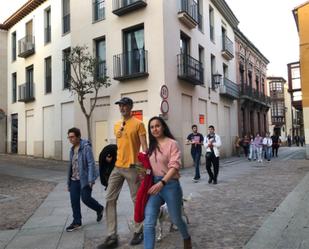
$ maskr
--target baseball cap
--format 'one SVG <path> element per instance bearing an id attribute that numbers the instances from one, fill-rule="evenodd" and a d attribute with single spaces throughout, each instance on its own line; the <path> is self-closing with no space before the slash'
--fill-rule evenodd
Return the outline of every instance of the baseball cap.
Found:
<path id="1" fill-rule="evenodd" d="M 133 106 L 133 102 L 131 98 L 125 97 L 122 98 L 118 101 L 114 103 L 116 104 L 120 104 L 127 105 L 132 107 Z"/>

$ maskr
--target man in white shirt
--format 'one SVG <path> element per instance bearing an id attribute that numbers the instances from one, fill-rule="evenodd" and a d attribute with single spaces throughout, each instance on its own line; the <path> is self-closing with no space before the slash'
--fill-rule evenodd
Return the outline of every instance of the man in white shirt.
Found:
<path id="1" fill-rule="evenodd" d="M 219 171 L 219 159 L 220 153 L 219 149 L 221 145 L 221 140 L 219 135 L 215 134 L 215 129 L 213 125 L 210 125 L 208 128 L 209 134 L 205 136 L 204 141 L 204 145 L 206 149 L 206 169 L 208 173 L 209 177 L 208 183 L 211 184 L 213 181 L 213 184 L 217 184 L 217 178 Z M 212 172 L 211 168 L 212 164 L 214 169 Z"/>
<path id="2" fill-rule="evenodd" d="M 268 131 L 266 134 L 266 138 L 265 136 L 263 140 L 263 145 L 265 150 L 266 156 L 267 161 L 269 162 L 271 160 L 272 144 L 272 140 L 270 136 L 270 134 Z"/>

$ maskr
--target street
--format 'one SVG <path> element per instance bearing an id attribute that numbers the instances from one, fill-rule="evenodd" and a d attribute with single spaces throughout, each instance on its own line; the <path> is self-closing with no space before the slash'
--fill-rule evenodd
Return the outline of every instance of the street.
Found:
<path id="1" fill-rule="evenodd" d="M 187 168 L 181 171 L 181 183 L 185 197 L 190 197 L 188 201 L 184 202 L 186 212 L 190 221 L 189 228 L 193 243 L 193 248 L 200 249 L 236 249 L 240 248 L 261 249 L 284 248 L 288 249 L 301 248 L 309 248 L 305 235 L 309 219 L 302 207 L 304 198 L 309 185 L 309 181 L 305 181 L 309 170 L 309 162 L 304 160 L 305 150 L 300 147 L 284 147 L 279 149 L 279 157 L 264 163 L 250 162 L 244 158 L 233 157 L 225 159 L 220 162 L 220 171 L 217 185 L 209 184 L 204 165 L 201 166 L 202 178 L 199 183 L 192 183 L 193 168 Z M 37 180 L 48 195 L 27 219 L 21 229 L 0 230 L 0 249 L 76 249 L 80 248 L 91 249 L 102 243 L 106 235 L 105 218 L 100 224 L 95 221 L 96 213 L 87 209 L 82 203 L 83 226 L 81 230 L 70 233 L 65 232 L 65 227 L 71 223 L 72 219 L 68 192 L 65 191 L 65 163 L 58 161 L 38 159 L 32 159 L 27 157 L 0 155 L 0 182 L 4 179 L 22 183 L 14 178 L 23 178 L 27 181 L 32 181 L 35 186 Z M 118 202 L 118 229 L 120 237 L 121 248 L 143 248 L 143 246 L 132 247 L 127 244 L 133 234 L 129 230 L 132 219 L 133 207 L 126 184 Z M 162 242 L 157 243 L 156 248 L 165 249 L 182 248 L 182 242 L 179 232 L 168 232 L 169 225 L 166 224 Z M 3 186 L 0 190 L 0 207 L 1 211 L 10 202 L 17 202 L 21 195 L 14 196 L 14 192 L 7 193 Z M 97 180 L 93 196 L 105 206 L 105 191 Z M 288 211 L 284 211 L 285 219 L 281 219 L 281 213 L 287 205 L 291 211 L 297 208 L 297 212 L 290 216 Z M 32 193 L 41 189 L 36 186 L 31 189 L 24 186 L 23 189 Z M 5 218 L 3 214 L 10 215 L 7 210 L 0 213 L 0 222 Z M 54 183 L 55 187 L 52 191 L 50 184 Z M 10 211 L 18 212 L 18 208 Z"/>

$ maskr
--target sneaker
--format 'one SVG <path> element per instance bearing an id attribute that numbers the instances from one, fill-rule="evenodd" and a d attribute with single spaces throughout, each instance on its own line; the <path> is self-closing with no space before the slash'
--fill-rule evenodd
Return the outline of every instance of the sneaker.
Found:
<path id="1" fill-rule="evenodd" d="M 213 184 L 217 184 L 217 180 L 215 178 L 213 181 Z"/>
<path id="2" fill-rule="evenodd" d="M 81 224 L 73 223 L 69 225 L 66 229 L 67 232 L 72 232 L 73 231 L 81 228 Z"/>
<path id="3" fill-rule="evenodd" d="M 192 181 L 195 183 L 199 182 L 200 178 L 194 178 L 196 177 L 192 178 Z"/>
<path id="4" fill-rule="evenodd" d="M 99 249 L 108 249 L 117 248 L 118 246 L 118 236 L 116 235 L 112 235 L 107 237 L 106 236 L 105 242 L 104 240 L 103 244 L 100 245 L 96 248 Z"/>
<path id="5" fill-rule="evenodd" d="M 102 219 L 104 211 L 104 208 L 103 205 L 101 211 L 97 212 L 97 220 L 96 218 L 97 222 L 100 222 Z"/>
<path id="6" fill-rule="evenodd" d="M 130 243 L 130 245 L 136 245 L 140 244 L 143 240 L 143 232 L 139 232 L 141 233 L 134 233 L 133 237 Z"/>

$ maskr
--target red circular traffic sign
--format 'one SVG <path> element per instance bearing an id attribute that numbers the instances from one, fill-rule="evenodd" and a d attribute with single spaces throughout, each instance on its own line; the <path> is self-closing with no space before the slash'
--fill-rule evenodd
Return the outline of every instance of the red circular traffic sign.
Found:
<path id="1" fill-rule="evenodd" d="M 168 98 L 168 93 L 169 95 L 168 88 L 166 85 L 164 85 L 161 87 L 160 94 L 160 95 L 164 100 Z"/>
<path id="2" fill-rule="evenodd" d="M 160 108 L 162 113 L 165 114 L 167 114 L 169 110 L 169 105 L 167 101 L 168 100 L 162 100 L 161 104 L 161 108 Z"/>

